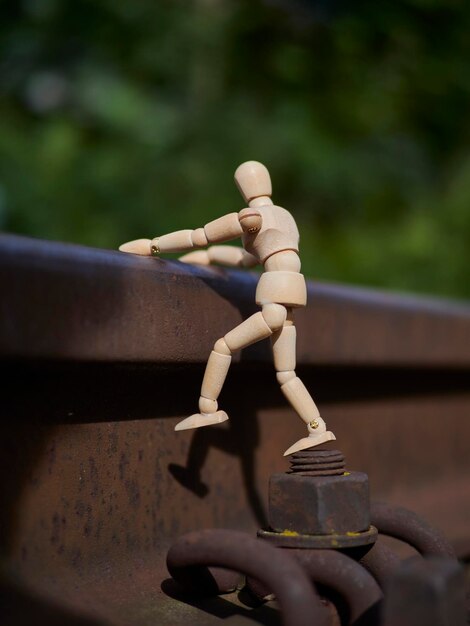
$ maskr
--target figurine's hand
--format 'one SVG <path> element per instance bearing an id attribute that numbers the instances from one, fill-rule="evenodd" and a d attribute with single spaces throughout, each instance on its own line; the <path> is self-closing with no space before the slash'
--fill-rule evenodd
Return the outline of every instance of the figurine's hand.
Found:
<path id="1" fill-rule="evenodd" d="M 152 254 L 151 249 L 151 239 L 138 239 L 123 244 L 119 246 L 119 250 L 123 252 L 136 254 L 139 255 L 149 256 Z"/>

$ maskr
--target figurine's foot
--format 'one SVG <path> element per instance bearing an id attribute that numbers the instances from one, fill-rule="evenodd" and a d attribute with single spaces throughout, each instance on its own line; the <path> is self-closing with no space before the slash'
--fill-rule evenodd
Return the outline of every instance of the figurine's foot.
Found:
<path id="1" fill-rule="evenodd" d="M 175 464 L 169 464 L 168 468 L 173 477 L 183 486 L 189 489 L 199 497 L 202 498 L 208 494 L 209 490 L 206 484 L 199 479 L 199 476 L 190 471 L 185 467 Z"/>
<path id="2" fill-rule="evenodd" d="M 309 436 L 301 439 L 294 444 L 284 452 L 284 456 L 290 455 L 301 450 L 307 449 L 327 442 L 336 439 L 335 435 L 330 431 L 325 431 L 327 432 L 316 434 L 309 434 Z"/>
<path id="3" fill-rule="evenodd" d="M 221 410 L 214 413 L 204 414 L 202 413 L 194 414 L 178 423 L 175 427 L 175 431 L 197 428 L 199 427 L 221 423 L 229 419 L 227 413 Z"/>

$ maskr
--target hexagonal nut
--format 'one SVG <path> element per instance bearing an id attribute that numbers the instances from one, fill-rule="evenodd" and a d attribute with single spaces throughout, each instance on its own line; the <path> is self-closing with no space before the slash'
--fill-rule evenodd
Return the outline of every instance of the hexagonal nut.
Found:
<path id="1" fill-rule="evenodd" d="M 268 519 L 271 528 L 278 532 L 290 531 L 305 534 L 342 534 L 362 532 L 368 529 L 370 525 L 369 487 L 367 474 L 359 472 L 346 472 L 342 475 L 332 476 L 303 476 L 299 474 L 275 474 L 271 476 L 269 487 L 269 504 Z"/>

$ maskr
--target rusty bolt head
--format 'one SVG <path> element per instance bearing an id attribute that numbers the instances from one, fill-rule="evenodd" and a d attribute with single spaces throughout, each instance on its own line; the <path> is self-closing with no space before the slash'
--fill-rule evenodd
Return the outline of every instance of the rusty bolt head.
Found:
<path id="1" fill-rule="evenodd" d="M 357 533 L 367 530 L 370 525 L 369 497 L 368 476 L 363 472 L 347 472 L 342 475 L 326 476 L 305 476 L 293 473 L 273 474 L 270 479 L 269 490 L 269 511 L 268 515 L 270 527 L 277 532 L 289 531 L 304 534 L 338 534 Z"/>

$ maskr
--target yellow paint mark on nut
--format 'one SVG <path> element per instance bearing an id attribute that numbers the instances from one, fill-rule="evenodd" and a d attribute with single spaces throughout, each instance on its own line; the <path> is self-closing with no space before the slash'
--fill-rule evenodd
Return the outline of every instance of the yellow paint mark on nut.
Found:
<path id="1" fill-rule="evenodd" d="M 282 535 L 287 536 L 295 537 L 300 535 L 299 534 L 298 532 L 287 529 L 285 529 L 284 531 L 283 529 Z"/>
<path id="2" fill-rule="evenodd" d="M 345 472 L 344 471 L 343 476 L 348 476 L 352 473 L 348 472 Z"/>
<path id="3" fill-rule="evenodd" d="M 360 533 L 358 532 L 357 532 L 350 531 L 346 532 L 346 535 L 350 537 L 355 537 L 360 536 Z"/>

